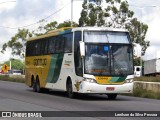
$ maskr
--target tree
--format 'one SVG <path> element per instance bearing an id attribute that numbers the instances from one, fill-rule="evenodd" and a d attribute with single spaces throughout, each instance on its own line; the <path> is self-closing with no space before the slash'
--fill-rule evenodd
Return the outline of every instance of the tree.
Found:
<path id="1" fill-rule="evenodd" d="M 33 35 L 28 31 L 30 30 L 26 29 L 18 29 L 18 32 L 11 38 L 12 39 L 7 42 L 8 43 L 4 43 L 3 47 L 2 45 L 2 49 L 1 51 L 3 54 L 5 50 L 6 52 L 7 47 L 12 49 L 11 50 L 12 55 L 17 55 L 23 57 L 24 57 L 26 42 L 27 39 Z"/>
<path id="2" fill-rule="evenodd" d="M 145 37 L 148 29 L 148 25 L 144 24 L 137 20 L 137 18 L 133 18 L 130 22 L 131 23 L 126 24 L 126 29 L 128 29 L 130 33 L 131 39 L 133 43 L 139 43 L 141 45 L 142 49 L 142 55 L 144 55 L 147 48 L 150 44 L 150 43 L 149 41 L 145 41 Z"/>
<path id="3" fill-rule="evenodd" d="M 104 25 L 105 22 L 103 18 L 104 18 L 104 14 L 102 10 L 101 4 L 102 0 L 95 0 L 95 4 L 89 3 L 88 4 L 88 0 L 84 0 L 83 6 L 82 4 L 83 9 L 81 13 L 81 16 L 79 20 L 79 26 L 100 26 Z"/>
<path id="4" fill-rule="evenodd" d="M 134 16 L 134 12 L 130 10 L 129 9 L 129 5 L 127 1 L 125 0 L 105 0 L 105 6 L 108 6 L 104 8 L 103 3 L 104 5 L 103 0 L 95 0 L 95 3 L 91 2 L 88 2 L 88 0 L 84 0 L 84 2 L 82 6 L 83 8 L 81 12 L 81 16 L 79 20 L 79 26 L 103 26 L 116 28 L 120 28 L 127 29 L 130 33 L 132 42 L 135 43 L 139 43 L 142 47 L 142 54 L 144 54 L 146 50 L 149 45 L 149 41 L 145 41 L 145 38 L 148 27 L 147 25 L 139 21 L 137 20 L 139 19 L 132 17 Z"/>
<path id="5" fill-rule="evenodd" d="M 37 30 L 32 32 L 34 36 L 39 36 L 45 34 L 50 31 L 53 30 L 57 29 L 58 24 L 57 21 L 53 21 L 49 23 L 48 23 L 45 25 L 41 24 L 38 28 Z M 42 20 L 42 22 L 46 22 L 44 21 Z"/>
<path id="6" fill-rule="evenodd" d="M 46 31 L 46 32 L 57 29 L 57 24 L 59 24 L 55 21 L 51 22 L 44 26 L 44 28 Z"/>
<path id="7" fill-rule="evenodd" d="M 65 27 L 71 27 L 71 21 L 69 19 L 68 21 L 64 21 L 64 22 L 59 24 L 57 27 L 57 29 Z M 78 25 L 76 22 L 72 22 L 72 27 L 77 27 Z"/>
<path id="8" fill-rule="evenodd" d="M 48 33 L 48 32 L 53 30 L 58 29 L 65 27 L 71 27 L 71 21 L 70 20 L 66 20 L 68 21 L 64 21 L 63 23 L 58 24 L 57 21 L 53 21 L 49 23 L 47 23 L 47 24 L 43 26 L 44 25 L 40 25 L 37 30 L 38 31 L 33 31 L 33 33 L 32 31 L 33 35 L 38 36 Z M 76 27 L 79 25 L 75 22 L 73 22 L 72 25 L 72 27 Z"/>
<path id="9" fill-rule="evenodd" d="M 12 59 L 7 61 L 3 64 L 8 64 L 6 65 L 10 66 L 10 60 L 11 62 L 11 68 L 14 69 L 19 70 L 23 70 L 24 68 L 24 63 L 21 62 L 23 61 L 16 59 Z"/>

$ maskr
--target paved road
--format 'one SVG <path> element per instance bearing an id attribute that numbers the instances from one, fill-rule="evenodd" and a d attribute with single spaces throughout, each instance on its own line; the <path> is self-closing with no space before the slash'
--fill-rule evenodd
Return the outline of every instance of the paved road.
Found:
<path id="1" fill-rule="evenodd" d="M 107 96 L 105 95 L 97 95 L 87 96 L 81 95 L 74 99 L 67 98 L 66 94 L 62 92 L 52 91 L 51 91 L 47 93 L 36 93 L 32 92 L 32 89 L 22 83 L 14 83 L 10 82 L 0 81 L 0 111 L 156 111 L 160 111 L 160 100 L 155 100 L 142 98 L 125 96 L 119 95 L 116 100 L 108 100 Z M 138 118 L 122 117 L 124 118 L 110 117 L 87 117 L 87 118 L 87 120 L 101 120 L 105 119 L 110 120 L 108 119 L 115 120 L 127 120 L 134 119 L 134 120 L 141 119 L 145 119 L 142 117 Z M 72 113 L 74 114 L 78 114 L 79 116 L 83 116 L 84 114 L 83 112 L 81 113 Z M 57 119 L 59 120 L 64 119 L 63 117 L 59 117 L 57 118 L 52 118 L 53 119 Z M 78 117 L 77 119 L 84 120 L 86 119 L 86 118 L 82 117 Z M 64 118 L 70 120 L 75 120 L 75 118 L 70 118 L 66 117 Z M 158 120 L 158 118 L 144 118 L 149 120 L 152 119 L 156 119 Z M 51 119 L 51 118 L 41 118 L 44 119 Z M 64 112 L 59 113 L 63 115 Z M 8 119 L 4 118 L 2 119 L 6 120 Z M 28 120 L 28 118 L 25 119 Z"/>

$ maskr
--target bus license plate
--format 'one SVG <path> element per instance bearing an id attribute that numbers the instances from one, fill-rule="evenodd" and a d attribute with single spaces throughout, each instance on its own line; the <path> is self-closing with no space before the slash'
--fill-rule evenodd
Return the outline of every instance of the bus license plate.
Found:
<path id="1" fill-rule="evenodd" d="M 114 91 L 116 89 L 113 87 L 107 87 L 106 90 L 109 91 Z"/>

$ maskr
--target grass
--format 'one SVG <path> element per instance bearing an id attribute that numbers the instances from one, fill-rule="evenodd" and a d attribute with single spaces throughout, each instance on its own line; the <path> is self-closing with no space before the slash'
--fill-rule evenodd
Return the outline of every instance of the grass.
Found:
<path id="1" fill-rule="evenodd" d="M 133 90 L 133 92 L 132 96 L 146 98 L 159 99 L 160 99 L 160 93 L 158 92 L 154 92 L 150 90 L 140 89 L 141 88 L 137 88 Z"/>
<path id="2" fill-rule="evenodd" d="M 24 83 L 25 81 L 25 77 L 20 75 L 0 75 L 0 80 L 6 81 L 15 82 Z"/>
<path id="3" fill-rule="evenodd" d="M 139 81 L 152 82 L 160 82 L 160 77 L 148 77 L 144 76 L 142 77 L 136 77 L 135 76 L 134 81 Z"/>
<path id="4" fill-rule="evenodd" d="M 138 87 L 139 88 L 136 87 L 135 89 L 134 87 L 133 94 L 127 94 L 130 96 L 140 97 L 144 98 L 159 99 L 160 99 L 160 92 L 154 92 L 150 90 L 143 89 Z M 150 77 L 146 76 L 148 77 L 144 76 L 142 77 L 136 77 L 135 76 L 134 81 L 138 81 L 153 82 L 160 82 L 160 77 Z"/>

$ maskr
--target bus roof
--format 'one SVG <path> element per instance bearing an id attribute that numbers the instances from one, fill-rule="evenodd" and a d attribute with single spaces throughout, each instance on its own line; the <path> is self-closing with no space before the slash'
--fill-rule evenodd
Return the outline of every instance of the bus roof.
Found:
<path id="1" fill-rule="evenodd" d="M 38 36 L 29 38 L 27 41 L 30 41 L 39 39 L 48 37 L 53 36 L 60 34 L 62 34 L 62 31 L 64 33 L 69 30 L 71 31 L 72 27 L 63 27 L 65 28 L 55 29 L 57 30 L 52 30 L 47 33 L 43 35 Z"/>
<path id="2" fill-rule="evenodd" d="M 127 30 L 123 29 L 116 28 L 102 27 L 66 27 L 62 28 L 50 31 L 47 33 L 46 34 L 35 37 L 32 37 L 27 40 L 30 41 L 35 40 L 48 37 L 57 35 L 66 33 L 76 31 L 98 31 L 96 30 L 103 31 L 108 31 L 123 32 L 129 32 Z"/>
<path id="3" fill-rule="evenodd" d="M 87 30 L 96 31 L 98 30 L 103 31 L 111 31 L 124 32 L 129 32 L 127 30 L 118 28 L 114 28 L 104 27 L 76 27 L 78 28 L 73 28 L 72 31 L 89 31 Z"/>

